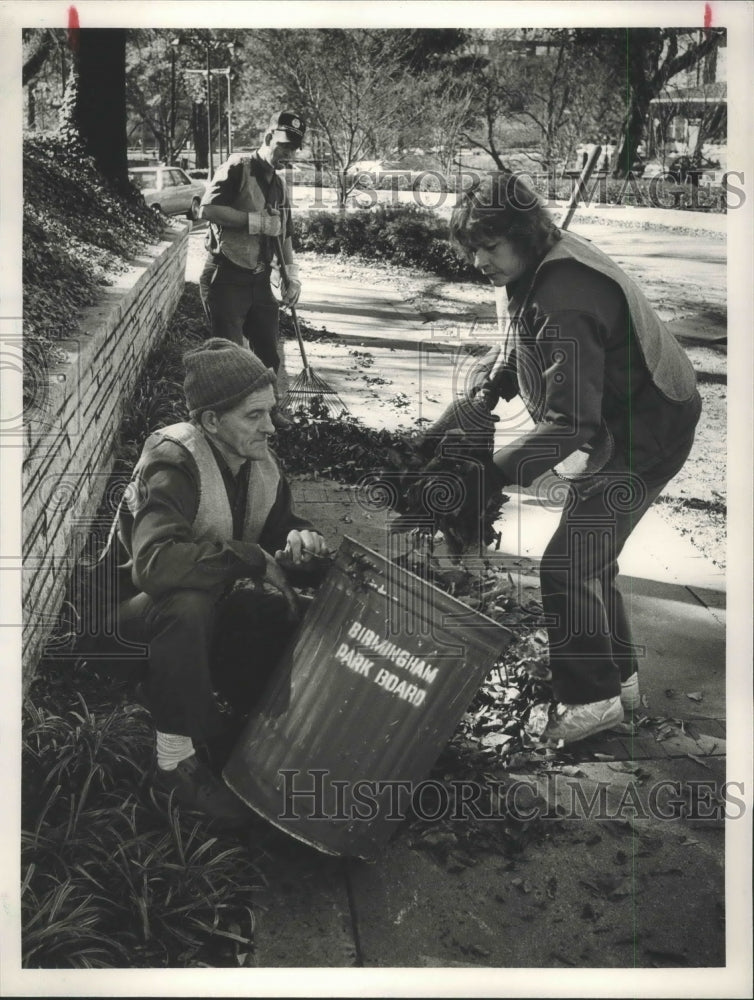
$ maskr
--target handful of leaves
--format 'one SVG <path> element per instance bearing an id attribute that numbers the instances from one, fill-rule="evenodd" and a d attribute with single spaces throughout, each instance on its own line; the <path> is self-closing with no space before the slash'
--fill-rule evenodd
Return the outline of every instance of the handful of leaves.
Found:
<path id="1" fill-rule="evenodd" d="M 460 399 L 451 404 L 436 423 L 422 436 L 414 440 L 409 453 L 394 453 L 394 469 L 383 469 L 379 474 L 390 498 L 390 505 L 402 515 L 391 527 L 395 530 L 418 530 L 434 534 L 438 530 L 443 533 L 450 551 L 455 554 L 491 545 L 499 537 L 494 529 L 503 505 L 509 498 L 498 489 L 490 488 L 495 420 L 483 400 Z"/>

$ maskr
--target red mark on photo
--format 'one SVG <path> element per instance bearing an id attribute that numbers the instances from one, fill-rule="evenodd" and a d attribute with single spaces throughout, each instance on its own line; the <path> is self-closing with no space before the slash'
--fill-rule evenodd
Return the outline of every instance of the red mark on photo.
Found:
<path id="1" fill-rule="evenodd" d="M 67 36 L 68 44 L 72 51 L 77 52 L 79 43 L 79 28 L 80 28 L 78 12 L 75 6 L 71 6 L 68 10 L 68 25 Z"/>
<path id="2" fill-rule="evenodd" d="M 712 11 L 711 4 L 705 4 L 704 23 L 704 29 L 710 29 L 712 22 Z"/>

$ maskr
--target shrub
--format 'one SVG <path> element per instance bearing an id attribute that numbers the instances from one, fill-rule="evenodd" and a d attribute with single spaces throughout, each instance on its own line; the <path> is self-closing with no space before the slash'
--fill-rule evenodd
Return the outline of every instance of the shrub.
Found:
<path id="1" fill-rule="evenodd" d="M 459 257 L 448 242 L 448 225 L 432 211 L 413 204 L 379 205 L 339 214 L 320 212 L 294 217 L 295 236 L 299 249 L 326 254 L 339 254 L 357 256 L 364 260 L 385 260 L 399 265 L 420 267 L 447 278 L 478 281 L 484 280 L 478 272 Z"/>
<path id="2" fill-rule="evenodd" d="M 100 287 L 109 282 L 109 276 L 123 270 L 145 244 L 154 242 L 164 224 L 135 191 L 132 199 L 119 195 L 97 170 L 93 160 L 84 156 L 76 142 L 57 133 L 34 133 L 23 137 L 24 230 L 23 249 L 24 384 L 32 387 L 43 378 L 48 367 L 59 359 L 54 342 L 72 335 L 77 327 L 80 310 L 96 300 Z M 27 389 L 24 402 L 28 406 L 35 396 Z"/>

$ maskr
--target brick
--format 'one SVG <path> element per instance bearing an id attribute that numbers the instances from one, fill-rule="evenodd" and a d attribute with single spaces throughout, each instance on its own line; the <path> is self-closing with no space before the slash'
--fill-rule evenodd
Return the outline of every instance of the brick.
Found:
<path id="1" fill-rule="evenodd" d="M 69 364 L 55 372 L 48 393 L 49 407 L 42 418 L 28 421 L 24 433 L 25 449 L 23 470 L 24 558 L 29 560 L 23 583 L 25 605 L 37 624 L 24 629 L 23 671 L 26 690 L 64 596 L 71 564 L 85 540 L 83 526 L 92 520 L 101 500 L 113 458 L 113 445 L 123 406 L 122 394 L 130 392 L 152 346 L 158 341 L 182 294 L 188 241 L 188 226 L 180 230 L 166 229 L 166 238 L 144 252 L 127 272 L 117 276 L 113 286 L 103 289 L 100 303 L 82 312 L 76 332 L 65 345 Z M 76 484 L 75 501 L 68 507 L 57 507 L 48 500 L 55 481 L 67 483 L 69 476 Z"/>

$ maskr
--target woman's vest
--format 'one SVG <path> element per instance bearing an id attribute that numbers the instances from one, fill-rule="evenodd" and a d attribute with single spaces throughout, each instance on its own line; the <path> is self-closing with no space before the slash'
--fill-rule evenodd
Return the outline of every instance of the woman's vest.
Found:
<path id="1" fill-rule="evenodd" d="M 562 237 L 542 259 L 521 303 L 514 303 L 515 313 L 512 321 L 514 328 L 524 313 L 540 272 L 557 260 L 574 260 L 614 281 L 620 289 L 626 301 L 637 344 L 650 379 L 662 397 L 672 403 L 687 403 L 696 393 L 696 377 L 690 361 L 674 337 L 666 328 L 638 286 L 605 254 L 588 241 L 564 231 Z M 604 418 L 595 437 L 581 448 L 574 451 L 553 468 L 556 474 L 567 480 L 598 483 L 593 477 L 608 466 L 615 453 L 614 439 Z M 518 379 L 521 396 L 534 421 L 541 419 L 542 393 L 536 377 L 530 385 L 534 373 L 519 365 Z"/>
<path id="2" fill-rule="evenodd" d="M 696 387 L 695 373 L 690 361 L 674 337 L 659 318 L 639 287 L 604 253 L 588 241 L 568 232 L 563 232 L 562 237 L 543 258 L 537 269 L 536 274 L 556 260 L 573 259 L 610 279 L 618 285 L 626 301 L 637 343 L 650 378 L 661 395 L 671 402 L 687 402 L 694 394 Z M 524 302 L 519 314 L 527 307 Z"/>
<path id="3" fill-rule="evenodd" d="M 254 272 L 263 271 L 269 268 L 274 256 L 274 243 L 271 238 L 257 235 L 250 235 L 246 229 L 225 227 L 211 222 L 207 247 L 213 254 L 221 253 L 236 265 Z M 280 210 L 283 229 L 280 237 L 283 242 L 288 234 L 286 230 L 286 213 L 281 210 L 287 202 L 284 180 L 275 173 L 268 184 L 264 180 L 260 182 L 251 168 L 252 156 L 237 156 L 242 168 L 241 180 L 238 192 L 230 207 L 246 213 L 264 211 L 268 206 Z M 276 184 L 281 186 L 278 190 L 279 198 L 274 197 Z"/>
<path id="4" fill-rule="evenodd" d="M 161 429 L 153 433 L 146 443 L 134 475 L 136 480 L 147 455 L 163 440 L 169 440 L 183 447 L 192 457 L 198 471 L 199 500 L 193 526 L 197 541 L 227 542 L 233 539 L 233 517 L 222 474 L 211 448 L 203 432 L 192 423 L 182 422 Z M 257 542 L 277 496 L 280 474 L 274 458 L 269 452 L 264 459 L 250 462 L 249 483 L 242 538 L 246 542 Z M 137 504 L 139 490 L 133 492 Z"/>

